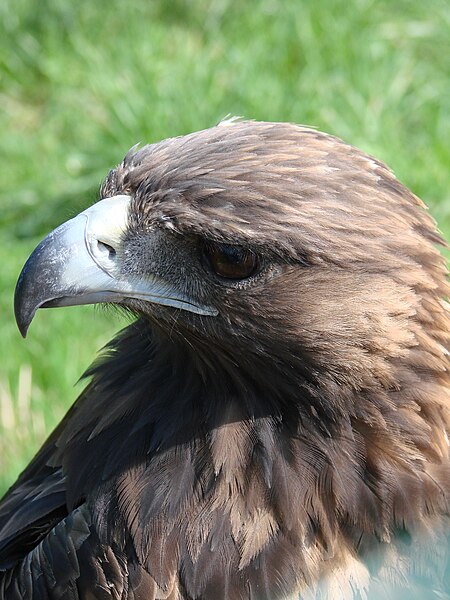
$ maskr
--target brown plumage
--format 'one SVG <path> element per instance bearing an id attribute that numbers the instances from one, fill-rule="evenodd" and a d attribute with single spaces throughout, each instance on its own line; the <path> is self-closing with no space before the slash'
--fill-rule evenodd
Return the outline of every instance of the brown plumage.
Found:
<path id="1" fill-rule="evenodd" d="M 448 294 L 445 262 L 434 245 L 444 243 L 420 200 L 404 187 L 382 163 L 331 136 L 296 125 L 232 121 L 204 131 L 130 151 L 101 187 L 101 198 L 112 198 L 83 215 L 49 236 L 30 258 L 17 285 L 16 312 L 19 325 L 25 333 L 37 307 L 103 301 L 120 303 L 139 317 L 110 343 L 102 359 L 89 370 L 87 388 L 0 504 L 0 597 L 10 600 L 21 598 L 218 600 L 450 598 L 449 315 L 444 299 Z M 76 231 L 80 231 L 83 268 L 75 245 Z M 117 230 L 116 206 L 125 223 Z"/>

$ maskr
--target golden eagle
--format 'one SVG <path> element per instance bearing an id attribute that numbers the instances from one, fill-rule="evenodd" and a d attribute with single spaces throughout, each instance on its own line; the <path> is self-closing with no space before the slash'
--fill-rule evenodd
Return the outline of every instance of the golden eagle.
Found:
<path id="1" fill-rule="evenodd" d="M 51 233 L 33 252 L 19 278 L 15 299 L 16 319 L 24 336 L 37 308 L 90 303 L 117 303 L 138 317 L 109 344 L 102 359 L 87 371 L 91 383 L 0 503 L 0 599 L 45 599 L 152 600 L 437 599 L 450 598 L 449 315 L 444 299 L 448 294 L 446 263 L 434 246 L 443 242 L 421 201 L 403 186 L 384 164 L 334 137 L 299 125 L 230 120 L 210 129 L 131 150 L 101 186 L 101 200 Z"/>

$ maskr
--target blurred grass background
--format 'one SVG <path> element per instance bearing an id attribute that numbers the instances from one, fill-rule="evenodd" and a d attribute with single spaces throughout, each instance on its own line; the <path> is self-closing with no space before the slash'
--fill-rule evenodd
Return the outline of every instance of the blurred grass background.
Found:
<path id="1" fill-rule="evenodd" d="M 94 201 L 102 178 L 123 156 L 130 146 L 211 126 L 229 113 L 264 120 L 284 120 L 313 125 L 339 136 L 387 162 L 401 180 L 426 201 L 444 233 L 450 239 L 450 3 L 446 0 L 415 2 L 408 0 L 286 0 L 282 1 L 182 0 L 105 0 L 72 2 L 68 0 L 2 0 L 0 7 L 0 287 L 1 333 L 0 378 L 0 494 L 10 485 L 81 390 L 73 385 L 95 356 L 96 351 L 124 324 L 117 316 L 89 306 L 39 312 L 24 342 L 14 324 L 12 301 L 15 282 L 22 265 L 41 236 Z"/>

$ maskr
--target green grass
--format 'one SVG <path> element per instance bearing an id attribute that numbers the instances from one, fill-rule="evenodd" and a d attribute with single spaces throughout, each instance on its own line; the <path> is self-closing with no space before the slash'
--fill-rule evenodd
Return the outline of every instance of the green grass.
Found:
<path id="1" fill-rule="evenodd" d="M 132 145 L 211 126 L 229 113 L 263 120 L 286 120 L 313 125 L 339 136 L 386 161 L 403 181 L 428 204 L 445 234 L 450 237 L 450 11 L 448 0 L 431 0 L 426 3 L 407 0 L 337 0 L 189 1 L 107 0 L 72 2 L 68 0 L 4 0 L 0 5 L 0 155 L 0 232 L 2 343 L 0 374 L 0 493 L 11 483 L 81 390 L 73 385 L 99 349 L 123 323 L 116 315 L 85 307 L 39 312 L 25 342 L 20 337 L 13 321 L 12 302 L 15 280 L 26 257 L 42 235 L 93 201 L 102 178 Z"/>

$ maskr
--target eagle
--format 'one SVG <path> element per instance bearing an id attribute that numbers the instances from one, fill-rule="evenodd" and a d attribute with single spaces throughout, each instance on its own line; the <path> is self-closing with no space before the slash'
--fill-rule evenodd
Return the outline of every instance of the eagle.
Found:
<path id="1" fill-rule="evenodd" d="M 131 149 L 102 184 L 99 201 L 49 234 L 31 255 L 20 274 L 15 295 L 15 318 L 24 337 L 37 309 L 94 303 L 117 305 L 137 317 L 107 345 L 87 374 L 87 387 L 0 503 L 0 598 L 7 600 L 355 600 L 442 599 L 450 597 L 450 408 L 448 280 L 446 262 L 436 247 L 445 243 L 423 204 L 383 163 L 330 135 L 299 125 L 230 119 L 202 131 Z"/>

